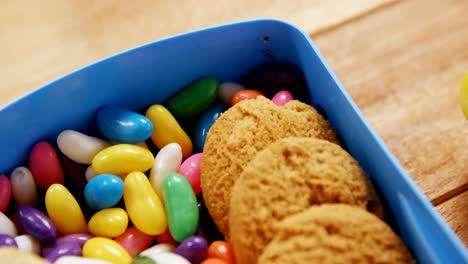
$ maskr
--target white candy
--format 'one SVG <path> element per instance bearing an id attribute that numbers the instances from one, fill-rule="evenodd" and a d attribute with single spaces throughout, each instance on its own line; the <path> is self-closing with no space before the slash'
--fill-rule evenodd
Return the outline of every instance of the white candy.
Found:
<path id="1" fill-rule="evenodd" d="M 0 234 L 6 234 L 14 237 L 18 235 L 16 227 L 12 221 L 2 212 L 0 212 Z"/>
<path id="2" fill-rule="evenodd" d="M 166 176 L 171 172 L 177 172 L 181 164 L 182 160 L 182 150 L 179 144 L 175 143 L 170 143 L 164 147 L 160 150 L 155 158 L 154 164 L 151 170 L 149 179 L 154 189 L 162 201 L 164 200 L 163 195 L 163 183 Z"/>
<path id="3" fill-rule="evenodd" d="M 31 172 L 28 168 L 24 167 L 17 167 L 11 174 L 10 178 L 11 188 L 12 194 L 14 199 L 18 205 L 25 205 L 32 206 L 36 203 L 37 195 L 37 191 L 34 179 Z"/>
<path id="4" fill-rule="evenodd" d="M 218 96 L 221 101 L 225 104 L 229 106 L 231 105 L 232 98 L 235 93 L 241 90 L 245 90 L 246 88 L 240 84 L 231 82 L 225 82 L 220 85 L 220 88 Z"/>
<path id="5" fill-rule="evenodd" d="M 162 243 L 155 245 L 141 252 L 140 255 L 149 257 L 160 253 L 167 252 L 172 252 L 175 250 L 175 246 L 172 245 L 167 243 Z"/>
<path id="6" fill-rule="evenodd" d="M 53 263 L 58 264 L 112 264 L 111 262 L 104 260 L 92 258 L 88 258 L 75 256 L 63 256 L 59 258 Z"/>
<path id="7" fill-rule="evenodd" d="M 15 240 L 18 246 L 18 249 L 21 251 L 27 252 L 39 255 L 41 250 L 40 242 L 36 239 L 30 235 L 21 235 L 15 237 Z"/>
<path id="8" fill-rule="evenodd" d="M 86 180 L 89 181 L 96 176 L 97 176 L 97 175 L 91 165 L 86 169 L 85 176 Z"/>
<path id="9" fill-rule="evenodd" d="M 91 164 L 94 157 L 98 152 L 110 146 L 108 142 L 98 138 L 89 136 L 79 132 L 71 130 L 64 130 L 58 135 L 57 139 L 57 143 L 59 148 L 61 152 L 74 161 L 78 163 L 85 164 Z"/>
<path id="10" fill-rule="evenodd" d="M 158 264 L 190 264 L 190 262 L 186 259 L 181 256 L 174 253 L 168 252 L 160 252 L 162 253 L 158 253 L 149 255 L 144 255 L 147 257 L 151 259 L 157 263 Z"/>

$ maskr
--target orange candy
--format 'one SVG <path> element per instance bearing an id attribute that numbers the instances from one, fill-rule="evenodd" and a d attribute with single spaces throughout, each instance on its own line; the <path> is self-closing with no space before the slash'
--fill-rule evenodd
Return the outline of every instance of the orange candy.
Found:
<path id="1" fill-rule="evenodd" d="M 220 241 L 216 241 L 212 242 L 208 248 L 208 258 L 215 258 L 224 260 L 226 264 L 234 264 L 236 263 L 235 258 L 232 247 L 228 242 L 218 240 Z"/>
<path id="2" fill-rule="evenodd" d="M 234 105 L 243 100 L 250 99 L 254 99 L 259 96 L 263 96 L 264 95 L 260 92 L 256 90 L 252 90 L 246 89 L 245 90 L 241 90 L 235 93 L 232 98 L 231 103 L 233 105 Z"/>
<path id="3" fill-rule="evenodd" d="M 209 258 L 205 259 L 202 263 L 201 261 L 201 264 L 227 264 L 229 263 L 224 260 L 217 258 Z"/>

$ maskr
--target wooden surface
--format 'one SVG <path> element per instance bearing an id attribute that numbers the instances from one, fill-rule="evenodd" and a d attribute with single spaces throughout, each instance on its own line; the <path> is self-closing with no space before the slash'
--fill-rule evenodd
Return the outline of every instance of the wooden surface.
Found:
<path id="1" fill-rule="evenodd" d="M 467 245 L 468 239 L 468 121 L 464 120 L 459 105 L 459 94 L 462 79 L 468 68 L 468 0 L 431 1 L 421 0 L 402 1 L 380 0 L 355 0 L 351 1 L 301 0 L 273 1 L 266 0 L 218 1 L 139 1 L 94 1 L 68 0 L 18 1 L 2 0 L 0 7 L 0 105 L 4 105 L 27 92 L 72 70 L 119 51 L 153 40 L 201 27 L 256 17 L 274 17 L 289 20 L 310 34 L 327 61 L 370 122 L 423 191 Z"/>

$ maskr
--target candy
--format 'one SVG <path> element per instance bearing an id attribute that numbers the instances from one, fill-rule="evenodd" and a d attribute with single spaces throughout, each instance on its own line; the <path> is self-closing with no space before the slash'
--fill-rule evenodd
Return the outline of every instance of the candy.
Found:
<path id="1" fill-rule="evenodd" d="M 162 243 L 174 245 L 178 245 L 178 243 L 172 236 L 168 227 L 164 230 L 164 232 L 156 236 L 156 241 L 157 239 L 158 243 Z"/>
<path id="2" fill-rule="evenodd" d="M 243 100 L 252 99 L 254 99 L 259 96 L 263 96 L 264 95 L 260 92 L 256 90 L 245 89 L 247 90 L 242 90 L 235 93 L 232 98 L 231 105 L 234 105 Z"/>
<path id="3" fill-rule="evenodd" d="M 462 111 L 463 112 L 466 119 L 468 119 L 468 73 L 466 73 L 465 77 L 462 84 L 461 92 L 460 96 L 460 100 Z"/>
<path id="4" fill-rule="evenodd" d="M 283 90 L 275 94 L 271 100 L 273 103 L 279 106 L 282 106 L 293 99 L 293 98 L 292 94 L 289 91 Z"/>
<path id="5" fill-rule="evenodd" d="M 93 178 L 98 175 L 94 170 L 92 167 L 92 165 L 91 165 L 86 169 L 85 173 L 85 177 L 87 181 L 89 181 Z"/>
<path id="6" fill-rule="evenodd" d="M 53 263 L 58 264 L 112 264 L 111 262 L 99 259 L 95 259 L 82 257 L 76 256 L 63 256 L 59 258 Z"/>
<path id="7" fill-rule="evenodd" d="M 14 237 L 10 235 L 6 234 L 0 234 L 0 247 L 14 247 L 18 248 L 18 246 L 16 242 Z"/>
<path id="8" fill-rule="evenodd" d="M 93 215 L 90 220 L 88 224 L 89 232 L 94 235 L 97 236 L 112 238 L 116 237 L 124 233 L 128 225 L 128 216 L 125 210 L 118 208 L 108 208 L 100 211 Z"/>
<path id="9" fill-rule="evenodd" d="M 0 212 L 0 234 L 6 234 L 14 237 L 17 236 L 18 233 L 16 227 L 12 221 L 2 212 Z"/>
<path id="10" fill-rule="evenodd" d="M 212 78 L 203 78 L 185 88 L 180 92 L 170 99 L 167 105 L 168 110 L 176 117 L 193 117 L 199 114 L 208 108 L 215 100 L 218 94 L 219 88 L 219 82 Z"/>
<path id="11" fill-rule="evenodd" d="M 169 252 L 159 252 L 161 253 L 152 254 L 148 254 L 145 256 L 151 259 L 156 263 L 159 264 L 191 264 L 188 260 L 176 254 Z"/>
<path id="12" fill-rule="evenodd" d="M 202 262 L 207 256 L 208 243 L 207 243 L 206 239 L 200 236 L 193 236 L 186 239 L 178 246 L 174 252 L 175 253 L 182 256 L 188 260 L 193 264 L 198 264 Z"/>
<path id="13" fill-rule="evenodd" d="M 18 249 L 21 251 L 37 254 L 39 255 L 39 254 L 41 250 L 40 242 L 36 239 L 30 235 L 26 234 L 26 235 L 15 236 L 15 240 L 18 246 Z"/>
<path id="14" fill-rule="evenodd" d="M 29 234 L 40 241 L 47 244 L 54 242 L 57 236 L 57 231 L 55 227 L 47 216 L 40 211 L 34 208 L 27 206 L 19 206 L 17 209 L 17 214 L 19 222 L 26 231 Z"/>
<path id="15" fill-rule="evenodd" d="M 12 191 L 13 197 L 15 201 L 18 205 L 26 205 L 33 206 L 36 202 L 37 196 L 37 192 L 35 182 L 30 170 L 25 167 L 18 167 L 11 173 L 10 180 Z"/>
<path id="16" fill-rule="evenodd" d="M 146 175 L 140 172 L 132 172 L 124 179 L 124 192 L 123 196 L 126 209 L 129 216 L 133 224 L 141 231 L 147 234 L 152 235 L 161 234 L 165 229 L 167 225 L 166 214 L 163 205 L 161 201 L 153 189 Z"/>
<path id="17" fill-rule="evenodd" d="M 170 232 L 176 241 L 180 242 L 189 237 L 195 234 L 198 224 L 199 218 L 199 214 L 196 197 L 188 181 L 184 177 L 177 173 L 169 173 L 164 181 L 164 189 L 163 191 Z"/>
<path id="18" fill-rule="evenodd" d="M 9 180 L 6 176 L 2 175 L 0 175 L 0 210 L 1 212 L 5 212 L 7 210 L 11 196 L 11 185 Z"/>
<path id="19" fill-rule="evenodd" d="M 111 239 L 99 237 L 95 237 L 90 239 L 85 243 L 83 247 L 82 254 L 84 257 L 91 258 L 103 259 L 115 264 L 127 264 L 131 263 L 132 259 L 125 249 L 121 247 L 118 243 Z"/>
<path id="20" fill-rule="evenodd" d="M 87 233 L 87 225 L 84 216 L 78 203 L 70 192 L 66 188 L 66 187 L 60 184 L 52 184 L 47 190 L 45 196 L 45 205 L 49 216 L 59 233 L 59 234 L 64 235 L 79 233 Z"/>
<path id="21" fill-rule="evenodd" d="M 154 144 L 160 149 L 161 149 L 168 144 L 174 142 L 180 145 L 184 158 L 188 157 L 191 153 L 193 148 L 191 140 L 185 132 L 180 126 L 176 119 L 172 115 L 164 106 L 157 104 L 150 106 L 146 113 L 146 117 L 150 119 L 154 126 L 153 134 L 152 134 L 151 138 Z"/>
<path id="22" fill-rule="evenodd" d="M 216 258 L 224 260 L 228 264 L 234 264 L 236 263 L 234 254 L 232 246 L 227 242 L 225 241 L 218 241 L 220 240 L 212 242 L 208 248 L 207 254 L 208 258 Z"/>
<path id="23" fill-rule="evenodd" d="M 92 162 L 92 166 L 95 173 L 100 174 L 106 173 L 116 175 L 124 175 L 134 171 L 139 171 L 144 172 L 150 169 L 153 165 L 154 157 L 150 151 L 141 147 L 129 144 L 119 144 L 107 148 L 99 152 L 94 158 Z"/>
<path id="24" fill-rule="evenodd" d="M 105 106 L 97 113 L 97 123 L 100 130 L 105 137 L 113 141 L 125 143 L 138 143 L 146 140 L 151 136 L 153 129 L 153 125 L 149 119 L 144 116 L 117 106 Z"/>
<path id="25" fill-rule="evenodd" d="M 202 264 L 227 264 L 229 263 L 225 261 L 225 260 L 217 258 L 208 258 L 201 263 Z"/>
<path id="26" fill-rule="evenodd" d="M 198 153 L 191 156 L 184 161 L 181 165 L 178 171 L 178 173 L 185 177 L 191 186 L 193 191 L 196 195 L 201 192 L 200 173 L 200 164 L 202 157 L 202 153 Z"/>
<path id="27" fill-rule="evenodd" d="M 111 145 L 109 143 L 101 139 L 94 137 L 92 137 L 74 130 L 64 130 L 58 135 L 57 140 L 57 144 L 61 152 L 69 158 L 74 161 L 78 163 L 85 164 L 91 164 L 93 158 L 97 153 Z"/>
<path id="28" fill-rule="evenodd" d="M 218 97 L 224 104 L 229 106 L 232 102 L 232 98 L 235 93 L 241 90 L 245 90 L 246 88 L 240 84 L 231 82 L 225 82 L 220 85 L 218 96 Z"/>
<path id="29" fill-rule="evenodd" d="M 181 164 L 182 160 L 182 151 L 180 145 L 176 143 L 170 143 L 162 148 L 157 154 L 155 159 L 154 164 L 151 170 L 149 179 L 150 179 L 151 184 L 162 201 L 163 199 L 163 184 L 164 180 L 168 173 L 173 172 L 177 172 Z"/>
<path id="30" fill-rule="evenodd" d="M 53 262 L 54 262 L 59 258 L 63 256 L 81 256 L 82 251 L 80 246 L 76 243 L 70 242 L 66 243 L 63 243 L 59 244 L 50 251 L 45 257 L 48 261 Z"/>
<path id="31" fill-rule="evenodd" d="M 227 108 L 224 104 L 215 104 L 204 113 L 200 118 L 198 122 L 195 130 L 194 141 L 195 151 L 203 151 L 203 146 L 205 142 L 206 137 L 210 128 L 221 115 Z"/>
<path id="32" fill-rule="evenodd" d="M 134 256 L 138 253 L 148 248 L 153 242 L 155 237 L 144 233 L 139 230 L 134 226 L 128 228 L 125 232 L 114 239 L 117 242 L 128 252 L 130 256 Z"/>
<path id="33" fill-rule="evenodd" d="M 159 244 L 152 246 L 152 247 L 145 250 L 140 253 L 141 256 L 150 256 L 165 252 L 174 252 L 175 248 L 175 246 L 171 244 L 163 243 L 159 243 Z"/>
<path id="34" fill-rule="evenodd" d="M 124 185 L 122 180 L 118 177 L 113 175 L 105 174 L 101 174 L 91 179 L 86 185 L 84 190 L 84 194 L 85 200 L 87 204 L 90 208 L 94 210 L 98 210 L 112 207 L 118 203 L 122 197 Z"/>
<path id="35" fill-rule="evenodd" d="M 56 240 L 56 244 L 74 242 L 72 243 L 77 243 L 80 247 L 84 247 L 83 246 L 86 242 L 88 240 L 92 237 L 91 236 L 87 234 L 70 234 L 72 235 L 67 235 L 59 238 Z"/>
<path id="36" fill-rule="evenodd" d="M 38 142 L 33 148 L 30 154 L 30 169 L 36 183 L 39 187 L 43 189 L 47 189 L 51 185 L 55 183 L 64 184 L 64 177 L 62 169 L 59 160 L 55 151 L 49 143 L 45 142 Z"/>

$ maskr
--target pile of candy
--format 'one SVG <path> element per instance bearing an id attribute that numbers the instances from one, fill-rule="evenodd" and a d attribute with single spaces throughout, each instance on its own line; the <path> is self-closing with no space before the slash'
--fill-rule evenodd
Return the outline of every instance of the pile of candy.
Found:
<path id="1" fill-rule="evenodd" d="M 203 204 L 200 193 L 200 164 L 204 142 L 209 129 L 220 115 L 230 106 L 242 100 L 254 98 L 260 95 L 269 96 L 275 104 L 282 105 L 294 98 L 289 91 L 277 88 L 297 85 L 296 81 L 303 81 L 295 69 L 280 65 L 262 67 L 248 74 L 244 82 L 253 86 L 264 85 L 275 94 L 246 89 L 242 84 L 228 82 L 220 84 L 214 78 L 203 78 L 186 87 L 164 104 L 156 104 L 149 107 L 144 115 L 113 105 L 105 105 L 98 111 L 96 120 L 102 139 L 71 130 L 64 130 L 57 137 L 56 142 L 58 149 L 46 141 L 36 143 L 31 150 L 28 166 L 21 166 L 12 171 L 8 176 L 0 175 L 0 246 L 16 247 L 20 250 L 40 255 L 50 262 L 61 263 L 200 263 L 208 264 L 223 263 L 235 263 L 231 246 L 221 238 Z"/>

